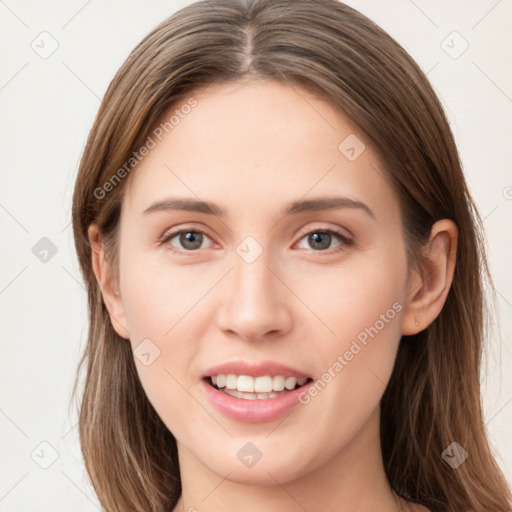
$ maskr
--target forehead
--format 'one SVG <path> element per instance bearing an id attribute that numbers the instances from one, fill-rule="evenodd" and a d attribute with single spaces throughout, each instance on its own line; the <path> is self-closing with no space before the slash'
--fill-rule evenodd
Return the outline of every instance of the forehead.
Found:
<path id="1" fill-rule="evenodd" d="M 268 80 L 259 80 L 228 84 L 217 84 L 192 94 L 187 99 L 171 108 L 162 118 L 158 137 L 153 134 L 154 146 L 136 167 L 129 184 L 125 200 L 139 210 L 150 200 L 161 198 L 168 194 L 205 199 L 215 198 L 215 202 L 230 203 L 261 208 L 269 207 L 274 202 L 289 202 L 303 196 L 339 193 L 350 197 L 363 193 L 369 202 L 382 203 L 387 197 L 392 200 L 392 192 L 384 179 L 379 163 L 363 134 L 331 104 L 299 86 Z M 195 105 L 186 109 L 183 105 Z"/>

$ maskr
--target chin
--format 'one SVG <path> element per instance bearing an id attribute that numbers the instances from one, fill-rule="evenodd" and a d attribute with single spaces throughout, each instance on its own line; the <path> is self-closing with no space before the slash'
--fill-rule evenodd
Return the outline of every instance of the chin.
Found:
<path id="1" fill-rule="evenodd" d="M 216 451 L 210 448 L 215 445 L 213 439 L 204 452 L 197 453 L 197 444 L 194 443 L 196 450 L 195 456 L 199 463 L 220 477 L 236 483 L 248 485 L 276 485 L 276 481 L 282 484 L 293 481 L 305 476 L 318 467 L 323 462 L 310 455 L 315 453 L 314 447 L 306 439 L 302 440 L 294 439 L 293 445 L 277 438 L 272 442 L 258 437 L 244 438 L 236 437 L 226 443 L 218 444 Z M 308 446 L 308 451 L 303 449 Z M 208 457 L 203 457 L 206 452 Z"/>

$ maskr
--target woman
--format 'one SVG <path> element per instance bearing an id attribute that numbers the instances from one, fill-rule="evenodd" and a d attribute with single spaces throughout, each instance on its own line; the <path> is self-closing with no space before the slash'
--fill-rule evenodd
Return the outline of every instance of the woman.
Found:
<path id="1" fill-rule="evenodd" d="M 88 364 L 80 416 L 80 435 L 85 465 L 102 506 L 109 511 L 254 510 L 509 511 L 511 493 L 492 454 L 484 429 L 479 386 L 484 317 L 483 278 L 487 271 L 479 217 L 467 188 L 453 137 L 439 101 L 421 70 L 394 40 L 356 10 L 333 0 L 223 0 L 192 3 L 162 23 L 135 48 L 108 88 L 82 157 L 73 200 L 73 225 L 77 252 L 89 294 L 90 336 L 80 365 Z"/>

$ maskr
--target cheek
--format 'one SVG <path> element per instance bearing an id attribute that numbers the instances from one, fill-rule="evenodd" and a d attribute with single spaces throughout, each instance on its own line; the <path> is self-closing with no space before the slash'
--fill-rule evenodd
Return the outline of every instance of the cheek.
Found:
<path id="1" fill-rule="evenodd" d="M 208 418 L 187 391 L 194 382 L 191 373 L 192 363 L 200 348 L 200 341 L 205 337 L 201 330 L 210 323 L 200 321 L 201 299 L 218 278 L 214 275 L 204 276 L 212 281 L 205 282 L 198 280 L 192 266 L 180 267 L 163 262 L 161 256 L 157 259 L 150 255 L 138 254 L 126 248 L 125 257 L 121 259 L 121 289 L 123 300 L 123 307 L 134 353 L 134 359 L 139 377 L 148 399 L 169 429 L 178 436 L 186 434 L 181 432 L 181 426 L 191 420 L 206 422 Z M 181 416 L 176 415 L 174 411 L 188 411 L 186 422 Z"/>
<path id="2" fill-rule="evenodd" d="M 379 332 L 379 336 L 387 337 L 387 332 L 392 340 L 400 333 L 400 312 L 404 307 L 407 271 L 406 259 L 398 254 L 390 255 L 383 252 L 352 260 L 348 265 L 341 265 L 337 268 L 327 268 L 316 270 L 316 274 L 306 281 L 301 277 L 295 278 L 293 289 L 303 298 L 310 310 L 323 321 L 318 324 L 322 335 L 322 346 L 339 349 L 348 348 L 352 339 L 359 339 L 363 344 L 370 329 L 374 334 L 374 326 Z M 303 276 L 305 272 L 295 272 L 299 276 Z"/>
<path id="3" fill-rule="evenodd" d="M 174 336 L 183 321 L 187 321 L 187 314 L 195 304 L 199 302 L 204 291 L 204 285 L 194 277 L 192 266 L 182 267 L 173 264 L 167 261 L 158 250 L 154 254 L 132 251 L 126 247 L 125 257 L 121 261 L 121 288 L 123 300 L 123 307 L 127 323 L 134 342 L 143 338 L 155 338 L 155 340 L 167 340 Z"/>
<path id="4" fill-rule="evenodd" d="M 367 254 L 335 269 L 324 269 L 325 275 L 315 275 L 313 288 L 311 281 L 297 280 L 294 289 L 307 298 L 308 307 L 321 318 L 322 324 L 315 320 L 322 335 L 317 337 L 317 342 L 311 356 L 319 373 L 315 376 L 321 381 L 310 398 L 316 402 L 320 409 L 333 411 L 334 415 L 343 416 L 348 410 L 361 420 L 377 405 L 391 375 L 401 334 L 401 319 L 405 307 L 407 275 L 407 263 L 405 252 L 398 247 L 383 247 L 379 250 Z M 312 322 L 308 320 L 300 326 L 312 333 Z M 303 401 L 307 402 L 309 398 L 305 396 Z M 317 283 L 325 283 L 321 288 Z"/>

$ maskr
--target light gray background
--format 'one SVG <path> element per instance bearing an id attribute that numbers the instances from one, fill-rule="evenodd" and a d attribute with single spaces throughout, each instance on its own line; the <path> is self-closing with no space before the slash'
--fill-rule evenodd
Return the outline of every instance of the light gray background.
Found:
<path id="1" fill-rule="evenodd" d="M 76 365 L 86 337 L 86 297 L 74 250 L 70 224 L 71 196 L 78 165 L 88 132 L 108 84 L 132 48 L 159 22 L 190 1 L 65 1 L 0 0 L 0 38 L 1 42 L 0 93 L 2 151 L 0 181 L 0 224 L 1 228 L 0 303 L 1 327 L 0 388 L 0 511 L 95 511 L 100 508 L 85 474 L 77 440 L 76 411 L 68 415 L 68 403 Z M 426 72 L 445 106 L 459 146 L 468 182 L 485 222 L 491 265 L 498 291 L 498 307 L 502 322 L 489 341 L 488 372 L 483 382 L 485 416 L 493 448 L 508 479 L 512 483 L 512 379 L 511 375 L 512 295 L 511 250 L 512 178 L 510 167 L 512 152 L 512 74 L 511 1 L 424 0 L 354 1 L 347 2 L 364 13 L 393 35 L 412 55 Z M 42 263 L 31 250 L 44 236 L 50 239 L 58 251 Z M 44 54 L 58 44 L 58 48 L 50 57 Z M 464 48 L 467 41 L 468 49 L 455 59 Z"/>

